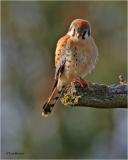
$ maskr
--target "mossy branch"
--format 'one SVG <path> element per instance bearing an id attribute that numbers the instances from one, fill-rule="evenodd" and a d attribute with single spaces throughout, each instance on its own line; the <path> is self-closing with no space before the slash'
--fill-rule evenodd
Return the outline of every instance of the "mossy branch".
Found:
<path id="1" fill-rule="evenodd" d="M 102 108 L 127 108 L 127 97 L 128 85 L 126 84 L 115 84 L 107 86 L 108 85 L 96 84 L 91 84 L 88 86 L 83 88 L 77 83 L 78 84 L 73 84 L 67 88 L 66 88 L 61 99 L 62 103 L 67 106 L 74 106 L 78 107 L 81 106 L 85 107 Z"/>

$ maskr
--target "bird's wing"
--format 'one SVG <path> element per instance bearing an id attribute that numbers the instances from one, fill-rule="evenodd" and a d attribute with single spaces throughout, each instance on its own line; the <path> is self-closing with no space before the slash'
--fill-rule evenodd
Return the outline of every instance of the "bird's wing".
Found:
<path id="1" fill-rule="evenodd" d="M 58 79 L 61 75 L 63 73 L 66 60 L 66 57 L 65 50 L 67 42 L 70 37 L 71 36 L 66 35 L 64 36 L 58 40 L 58 41 L 55 53 L 55 66 L 56 68 L 55 75 L 54 79 L 55 78 L 52 89 L 52 92 L 57 85 L 58 81 Z"/>
<path id="2" fill-rule="evenodd" d="M 58 79 L 58 75 L 59 77 L 62 73 L 64 69 L 64 67 L 66 60 L 66 54 L 65 53 L 67 41 L 69 40 L 70 36 L 68 35 L 66 35 L 61 38 L 59 40 L 57 44 L 56 50 L 55 53 L 55 67 L 56 65 L 55 79 Z"/>

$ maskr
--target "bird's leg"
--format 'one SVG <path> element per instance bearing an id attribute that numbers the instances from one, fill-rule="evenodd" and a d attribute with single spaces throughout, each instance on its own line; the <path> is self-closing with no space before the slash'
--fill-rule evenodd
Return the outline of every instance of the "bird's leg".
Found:
<path id="1" fill-rule="evenodd" d="M 91 83 L 89 82 L 88 81 L 83 79 L 80 77 L 79 78 L 75 78 L 72 82 L 74 83 L 78 83 L 82 86 L 80 87 L 85 87 L 89 85 Z"/>

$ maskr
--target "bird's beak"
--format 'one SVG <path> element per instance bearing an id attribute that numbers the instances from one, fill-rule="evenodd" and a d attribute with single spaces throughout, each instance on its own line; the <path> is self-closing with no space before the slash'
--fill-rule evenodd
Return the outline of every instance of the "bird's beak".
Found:
<path id="1" fill-rule="evenodd" d="M 78 38 L 82 36 L 81 32 L 77 32 L 76 37 L 77 35 L 77 39 Z"/>

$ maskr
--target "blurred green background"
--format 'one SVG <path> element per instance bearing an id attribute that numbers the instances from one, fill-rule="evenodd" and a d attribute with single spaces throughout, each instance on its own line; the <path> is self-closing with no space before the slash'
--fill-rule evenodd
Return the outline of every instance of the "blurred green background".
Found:
<path id="1" fill-rule="evenodd" d="M 11 2 L 2 1 L 1 34 L 2 36 L 1 53 L 2 93 L 1 101 L 2 107 L 2 158 L 23 158 L 27 159 L 31 158 L 36 159 L 41 159 L 54 158 L 59 159 L 63 158 L 82 159 L 88 158 L 95 159 L 112 159 L 116 158 L 120 159 L 127 158 L 127 117 L 125 109 L 111 109 L 107 110 L 77 107 L 78 108 L 64 107 L 59 101 L 53 114 L 47 118 L 41 117 L 41 103 L 43 103 L 49 94 L 53 79 L 55 70 L 54 63 L 54 56 L 57 40 L 67 32 L 70 24 L 73 19 L 80 18 L 86 19 L 91 23 L 92 33 L 99 50 L 99 60 L 94 71 L 85 78 L 88 80 L 96 83 L 111 84 L 119 83 L 118 75 L 123 74 L 126 78 L 127 48 L 127 1 L 99 1 L 95 2 L 91 1 L 79 2 L 75 1 L 69 2 L 49 1 L 45 2 L 41 1 L 9 1 Z M 8 154 L 7 152 L 13 153 L 15 152 L 24 154 Z"/>

